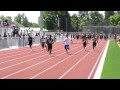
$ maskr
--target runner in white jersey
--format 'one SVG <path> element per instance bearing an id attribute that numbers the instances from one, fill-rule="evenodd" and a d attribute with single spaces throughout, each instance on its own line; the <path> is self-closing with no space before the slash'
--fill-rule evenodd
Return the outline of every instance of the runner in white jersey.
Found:
<path id="1" fill-rule="evenodd" d="M 40 42 L 41 44 L 43 49 L 44 49 L 46 40 L 43 35 L 41 39 L 40 38 Z"/>
<path id="2" fill-rule="evenodd" d="M 66 51 L 67 55 L 68 53 L 70 42 L 70 37 L 69 39 L 67 34 L 66 37 L 64 41 L 65 43 L 64 47 Z"/>

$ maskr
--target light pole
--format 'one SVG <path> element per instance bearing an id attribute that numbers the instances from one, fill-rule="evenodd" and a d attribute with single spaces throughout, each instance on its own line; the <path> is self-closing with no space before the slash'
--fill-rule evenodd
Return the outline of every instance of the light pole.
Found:
<path id="1" fill-rule="evenodd" d="M 60 40 L 60 29 L 59 26 L 60 28 L 59 21 L 59 16 L 57 14 L 57 26 L 59 34 L 59 42 Z"/>
<path id="2" fill-rule="evenodd" d="M 67 16 L 66 18 L 66 34 L 67 32 Z"/>
<path id="3" fill-rule="evenodd" d="M 42 37 L 43 33 L 43 11 L 40 11 L 40 37 Z"/>
<path id="4" fill-rule="evenodd" d="M 59 16 L 57 14 L 57 29 L 59 30 L 60 25 L 59 24 Z"/>

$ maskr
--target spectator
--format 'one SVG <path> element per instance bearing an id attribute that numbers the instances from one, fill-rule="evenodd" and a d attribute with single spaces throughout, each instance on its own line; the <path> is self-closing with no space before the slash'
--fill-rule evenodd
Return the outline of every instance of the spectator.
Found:
<path id="1" fill-rule="evenodd" d="M 3 37 L 7 37 L 6 33 L 5 32 Z"/>

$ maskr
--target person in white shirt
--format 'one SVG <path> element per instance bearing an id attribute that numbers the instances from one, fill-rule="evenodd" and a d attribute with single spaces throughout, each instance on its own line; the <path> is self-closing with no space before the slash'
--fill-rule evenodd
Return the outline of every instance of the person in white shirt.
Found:
<path id="1" fill-rule="evenodd" d="M 46 40 L 43 35 L 41 39 L 40 38 L 40 42 L 41 44 L 43 49 L 44 49 Z"/>
<path id="2" fill-rule="evenodd" d="M 67 55 L 68 53 L 70 42 L 70 37 L 69 39 L 67 34 L 66 37 L 64 41 L 65 43 L 64 47 L 66 51 Z"/>

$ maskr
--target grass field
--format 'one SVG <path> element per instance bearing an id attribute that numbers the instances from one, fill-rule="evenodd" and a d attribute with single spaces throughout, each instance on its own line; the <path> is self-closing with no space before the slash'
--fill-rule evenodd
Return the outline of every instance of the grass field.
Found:
<path id="1" fill-rule="evenodd" d="M 105 62 L 103 68 L 101 76 L 101 79 L 120 79 L 120 48 L 117 44 L 116 45 L 114 41 L 110 41 L 108 49 L 106 56 Z"/>

